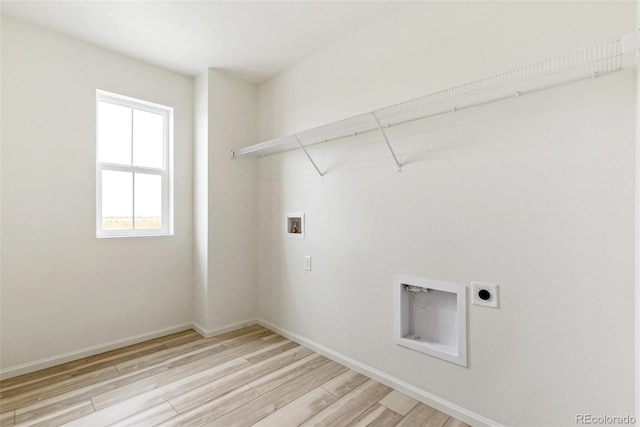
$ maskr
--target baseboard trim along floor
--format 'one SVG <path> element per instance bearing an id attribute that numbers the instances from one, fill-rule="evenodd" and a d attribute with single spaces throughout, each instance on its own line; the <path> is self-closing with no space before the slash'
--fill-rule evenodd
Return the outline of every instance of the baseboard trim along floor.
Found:
<path id="1" fill-rule="evenodd" d="M 193 329 L 206 338 L 222 334 L 252 325 L 256 323 L 316 352 L 359 373 L 367 376 L 383 384 L 399 391 L 419 401 L 466 423 L 474 426 L 501 427 L 501 425 L 489 419 L 396 378 L 351 358 L 330 348 L 281 327 L 261 318 L 253 318 L 214 329 L 208 329 L 195 322 L 188 322 L 109 342 L 22 364 L 0 370 L 0 379 L 5 379 L 29 373 L 61 364 L 150 340 L 186 330 Z"/>
<path id="2" fill-rule="evenodd" d="M 427 405 L 258 324 L 207 338 L 191 329 L 2 381 L 0 385 L 0 426 L 41 425 L 77 427 L 128 426 L 138 425 L 208 427 L 248 426 L 257 427 L 310 427 L 322 425 L 355 427 L 369 425 L 408 427 L 420 425 L 438 427 L 471 427 L 454 417 Z"/>
<path id="3" fill-rule="evenodd" d="M 196 322 L 192 322 L 193 329 L 200 333 L 203 337 L 208 338 L 225 333 L 253 325 L 257 323 L 257 318 L 251 318 L 245 320 L 214 329 L 208 329 Z"/>
<path id="4" fill-rule="evenodd" d="M 193 322 L 186 322 L 176 325 L 159 329 L 146 333 L 140 334 L 111 341 L 105 343 L 87 347 L 57 355 L 17 365 L 0 370 L 0 380 L 2 380 L 47 368 L 86 357 L 95 355 L 123 347 L 190 329 L 194 327 Z"/>
<path id="5" fill-rule="evenodd" d="M 215 329 L 208 329 L 196 322 L 187 322 L 172 326 L 155 330 L 147 333 L 136 335 L 115 340 L 105 343 L 87 347 L 57 355 L 45 358 L 2 369 L 0 369 L 0 380 L 10 378 L 87 357 L 157 338 L 190 329 L 194 329 L 205 338 L 208 338 L 258 323 L 256 318 L 251 318 Z"/>
<path id="6" fill-rule="evenodd" d="M 498 423 L 421 389 L 342 354 L 314 341 L 301 336 L 258 317 L 257 323 L 295 342 L 311 349 L 316 352 L 353 370 L 369 377 L 381 383 L 399 391 L 421 402 L 468 424 L 479 427 L 503 427 Z"/>

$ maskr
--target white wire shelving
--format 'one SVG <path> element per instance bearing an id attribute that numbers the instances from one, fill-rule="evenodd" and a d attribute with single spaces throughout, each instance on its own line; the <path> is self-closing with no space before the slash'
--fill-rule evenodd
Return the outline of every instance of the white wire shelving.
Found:
<path id="1" fill-rule="evenodd" d="M 399 170 L 401 166 L 383 129 L 416 120 L 423 119 L 531 93 L 586 79 L 602 76 L 623 69 L 623 55 L 638 50 L 640 34 L 636 32 L 614 41 L 608 42 L 499 74 L 429 94 L 396 104 L 283 137 L 277 138 L 232 151 L 232 158 L 249 155 L 264 156 L 301 148 L 320 175 L 323 175 L 307 151 L 308 146 L 373 131 L 380 131 Z"/>

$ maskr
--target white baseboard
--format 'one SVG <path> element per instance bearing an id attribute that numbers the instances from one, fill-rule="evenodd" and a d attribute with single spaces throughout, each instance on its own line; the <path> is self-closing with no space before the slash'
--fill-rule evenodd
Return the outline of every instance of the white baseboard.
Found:
<path id="1" fill-rule="evenodd" d="M 289 339 L 307 347 L 329 358 L 379 382 L 395 389 L 459 420 L 476 427 L 501 427 L 501 425 L 487 418 L 466 409 L 387 374 L 348 357 L 312 340 L 306 338 L 273 324 L 261 318 L 257 318 L 257 323 Z"/>
<path id="2" fill-rule="evenodd" d="M 208 329 L 196 322 L 192 322 L 192 327 L 201 335 L 206 338 L 208 338 L 228 332 L 232 331 L 258 323 L 256 318 L 245 319 L 245 320 L 214 329 Z"/>
<path id="3" fill-rule="evenodd" d="M 145 341 L 184 330 L 193 329 L 206 338 L 249 326 L 257 323 L 282 335 L 358 372 L 378 381 L 426 404 L 475 427 L 501 427 L 501 425 L 487 418 L 459 406 L 376 369 L 355 360 L 314 341 L 301 336 L 260 318 L 253 318 L 214 329 L 208 329 L 195 322 L 189 322 L 101 344 L 11 367 L 0 370 L 0 379 L 5 379 L 86 357 Z"/>
<path id="4" fill-rule="evenodd" d="M 105 343 L 92 346 L 18 365 L 2 369 L 0 369 L 0 379 L 5 379 L 47 368 L 53 366 L 127 346 L 185 330 L 193 329 L 206 338 L 228 332 L 248 326 L 253 325 L 257 323 L 257 319 L 252 318 L 214 329 L 208 329 L 204 327 L 196 322 L 187 322 L 177 325 L 152 331 L 150 332 L 116 340 Z"/>
<path id="5" fill-rule="evenodd" d="M 5 379 L 39 370 L 97 354 L 160 337 L 174 333 L 194 328 L 195 326 L 191 321 L 169 327 L 156 330 L 146 333 L 115 340 L 105 343 L 87 347 L 73 351 L 6 368 L 0 370 L 0 379 Z"/>

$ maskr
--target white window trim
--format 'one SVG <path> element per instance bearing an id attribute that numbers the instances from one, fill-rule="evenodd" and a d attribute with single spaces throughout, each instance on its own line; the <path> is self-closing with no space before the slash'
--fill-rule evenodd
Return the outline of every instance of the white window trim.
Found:
<path id="1" fill-rule="evenodd" d="M 96 90 L 96 97 L 96 232 L 97 238 L 126 237 L 167 236 L 173 235 L 173 146 L 173 108 L 129 97 L 100 90 Z M 132 166 L 102 162 L 98 161 L 99 148 L 98 143 L 98 105 L 100 101 L 129 107 L 135 109 L 160 114 L 164 117 L 164 136 L 163 140 L 164 162 L 163 168 L 156 168 Z M 132 172 L 132 179 L 135 179 L 135 173 L 140 173 L 158 175 L 162 177 L 162 199 L 161 203 L 162 217 L 162 229 L 102 230 L 102 172 L 105 170 Z M 132 223 L 135 227 L 135 203 L 133 203 Z M 135 186 L 133 186 L 133 192 L 132 196 L 135 201 Z"/>

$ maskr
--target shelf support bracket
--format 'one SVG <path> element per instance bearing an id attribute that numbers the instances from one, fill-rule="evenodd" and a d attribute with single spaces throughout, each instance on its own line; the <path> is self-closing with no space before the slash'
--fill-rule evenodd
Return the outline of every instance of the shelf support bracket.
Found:
<path id="1" fill-rule="evenodd" d="M 297 135 L 294 135 L 295 138 L 299 145 L 302 149 L 309 160 L 316 170 L 320 176 L 321 177 L 323 177 L 323 173 L 321 172 L 316 164 L 311 157 L 303 144 L 302 144 Z"/>
<path id="2" fill-rule="evenodd" d="M 381 133 L 392 156 L 395 163 L 396 163 L 398 172 L 402 171 L 401 167 L 402 167 L 387 137 L 375 112 L 371 112 L 372 115 L 380 132 Z"/>
<path id="3" fill-rule="evenodd" d="M 640 29 L 633 33 L 628 34 L 622 37 L 622 52 L 624 53 L 635 52 L 640 51 Z"/>

